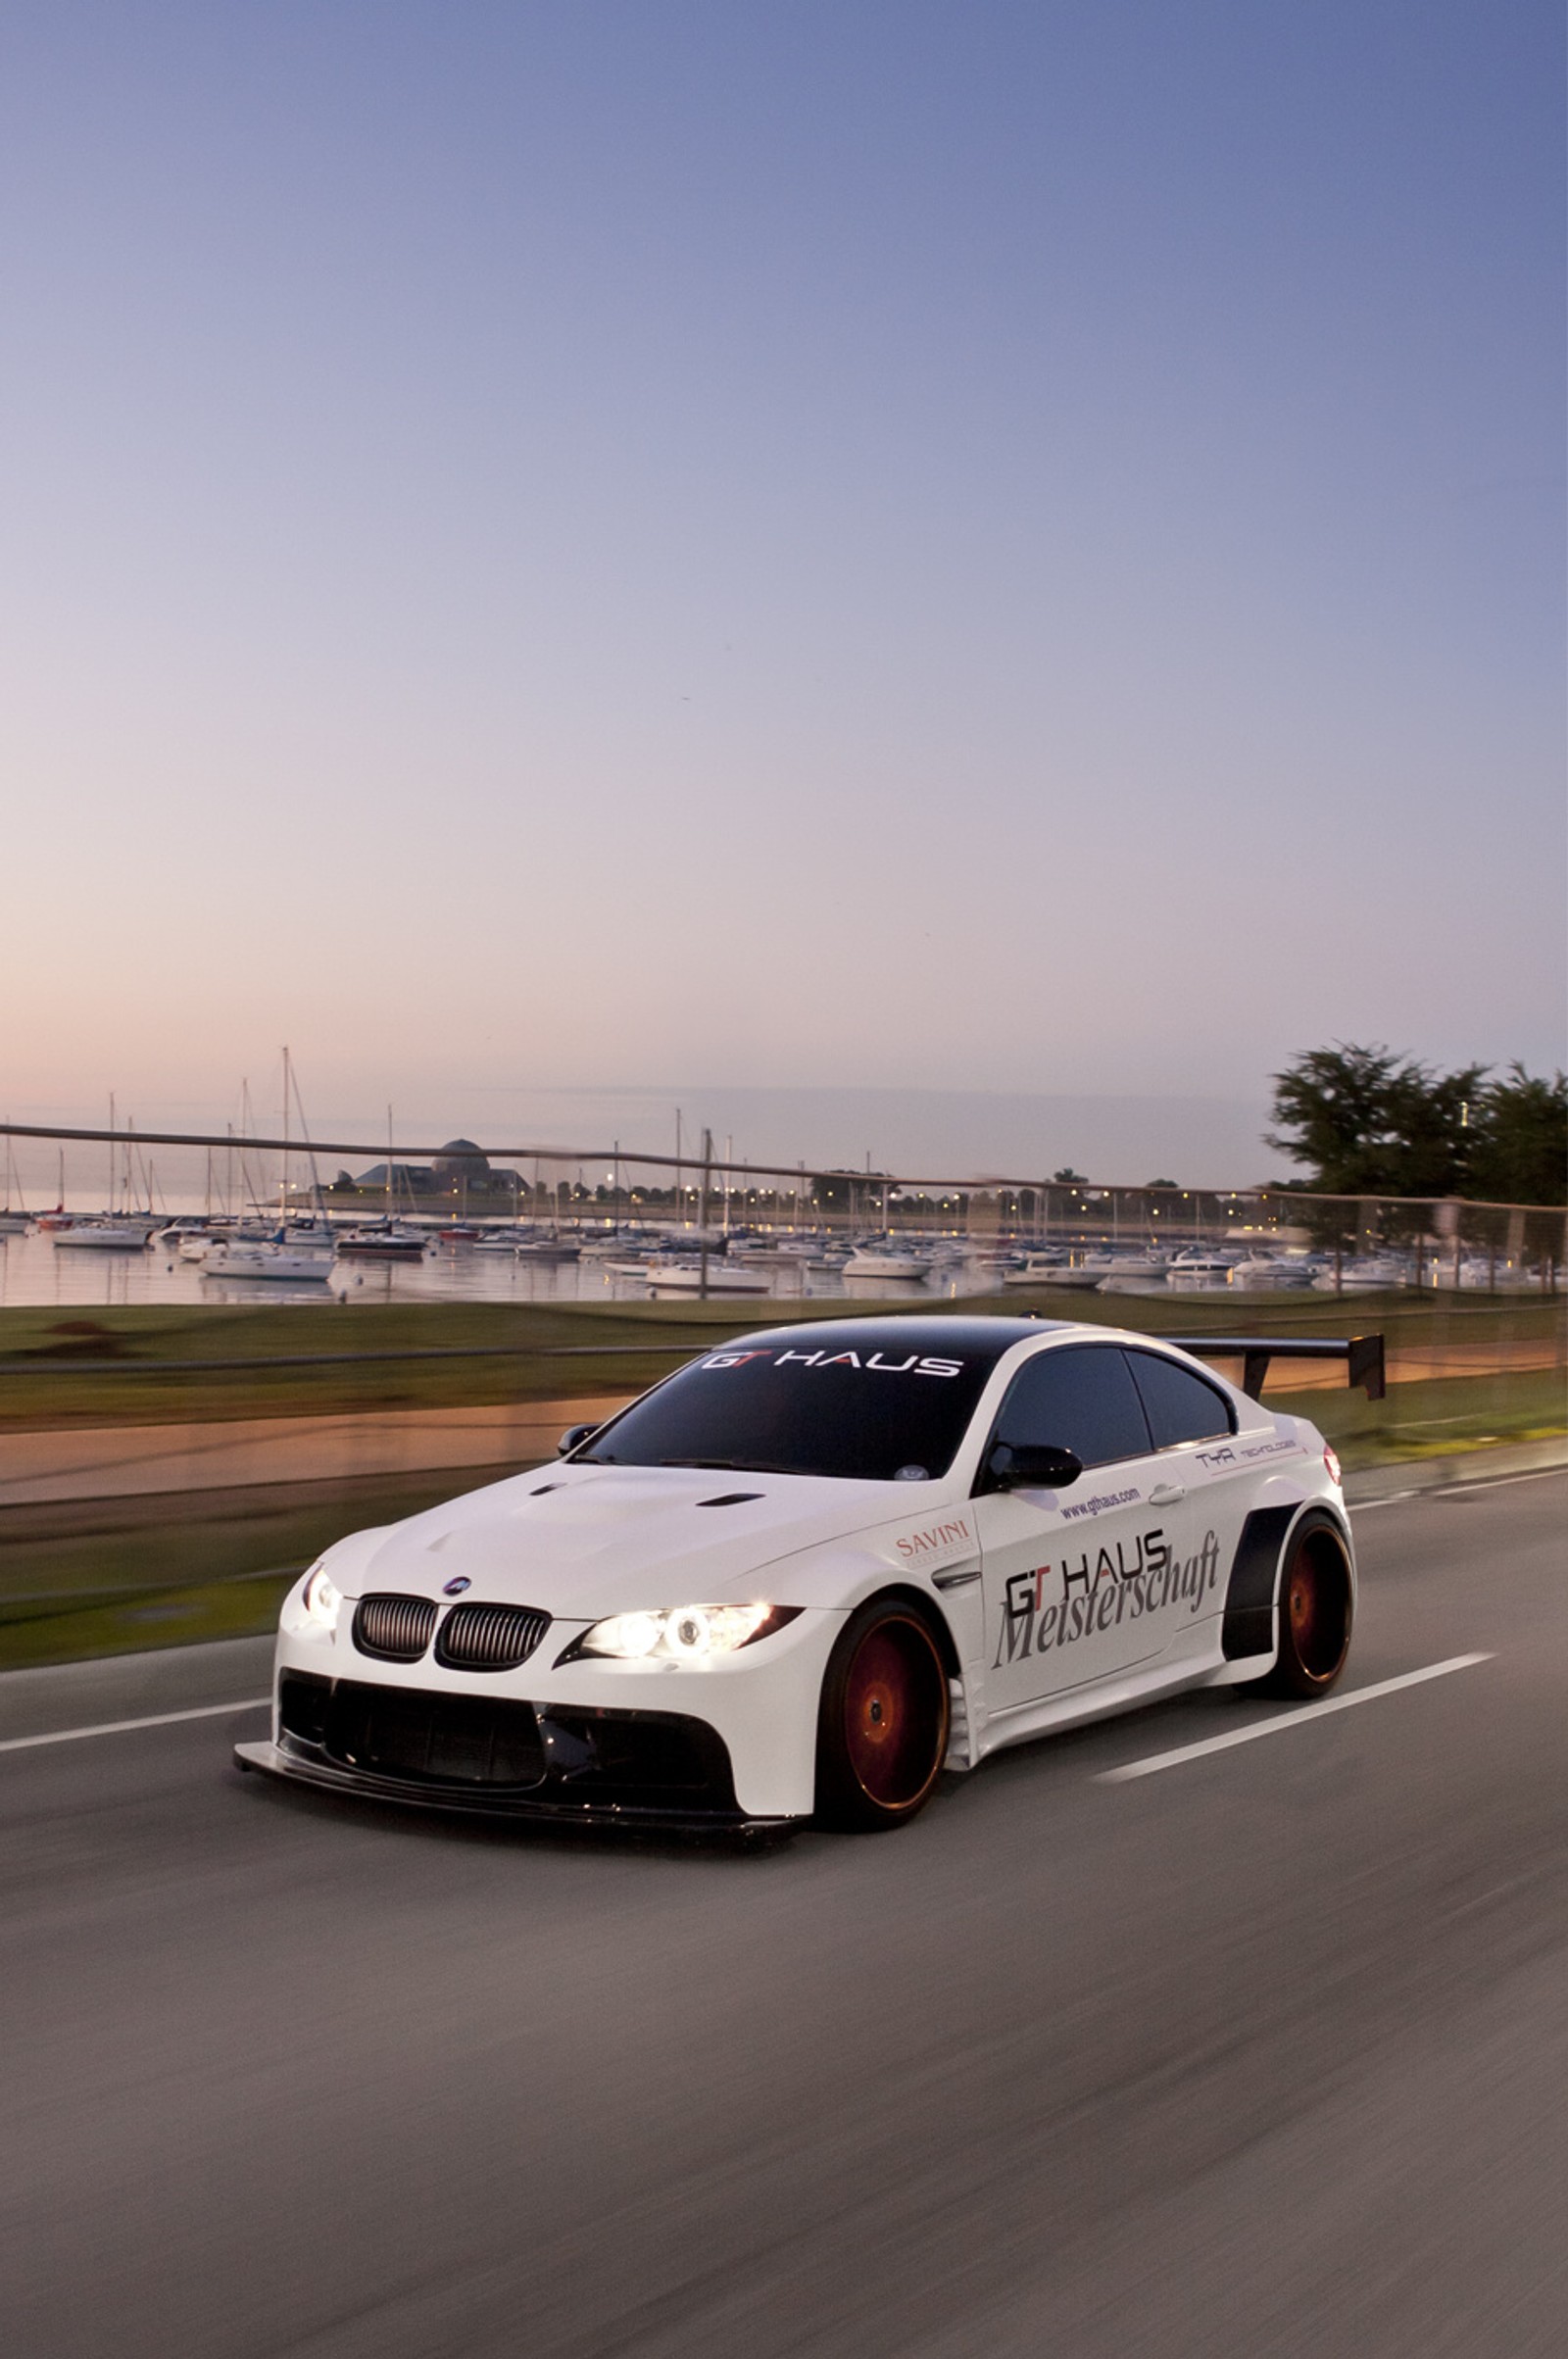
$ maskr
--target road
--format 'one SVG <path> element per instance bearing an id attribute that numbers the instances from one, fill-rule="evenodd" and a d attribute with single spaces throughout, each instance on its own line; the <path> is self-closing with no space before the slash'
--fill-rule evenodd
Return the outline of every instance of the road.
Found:
<path id="1" fill-rule="evenodd" d="M 13 2359 L 934 2359 L 1050 2352 L 1082 2359 L 1561 2354 L 1568 2343 L 1568 1479 L 1560 1473 L 1370 1507 L 1356 1517 L 1365 1590 L 1351 1687 L 1471 1652 L 1492 1660 L 1127 1783 L 1102 1773 L 1246 1724 L 1259 1709 L 1221 1696 L 1186 1699 L 998 1759 L 891 1839 L 806 1838 L 761 1858 L 651 1851 L 404 1818 L 236 1777 L 226 1756 L 260 1715 L 191 1721 L 1 1755 L 0 2316 Z"/>

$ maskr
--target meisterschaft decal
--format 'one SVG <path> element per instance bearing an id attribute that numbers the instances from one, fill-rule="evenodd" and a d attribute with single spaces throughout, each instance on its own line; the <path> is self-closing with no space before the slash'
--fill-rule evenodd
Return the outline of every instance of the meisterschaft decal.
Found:
<path id="1" fill-rule="evenodd" d="M 912 1374 L 950 1379 L 961 1373 L 964 1360 L 912 1353 L 898 1361 L 888 1360 L 879 1350 L 863 1355 L 852 1350 L 830 1354 L 823 1351 L 806 1352 L 792 1349 L 777 1352 L 767 1350 L 713 1353 L 697 1364 L 703 1371 L 737 1368 L 755 1360 L 771 1361 L 776 1367 L 797 1364 L 809 1368 L 849 1366 L 863 1372 Z"/>
<path id="2" fill-rule="evenodd" d="M 1142 1495 L 1138 1489 L 1130 1488 L 1111 1495 L 1094 1496 L 1084 1501 L 1061 1507 L 1063 1521 L 1093 1515 L 1138 1501 Z"/>
<path id="3" fill-rule="evenodd" d="M 1200 1549 L 1184 1561 L 1175 1556 L 1161 1529 L 1155 1528 L 1128 1544 L 1087 1551 L 1008 1578 L 994 1668 L 1033 1653 L 1038 1654 L 1183 1603 L 1196 1615 L 1218 1584 L 1219 1547 L 1216 1532 L 1209 1530 Z M 1046 1593 L 1055 1571 L 1061 1576 L 1060 1596 L 1048 1602 Z"/>
<path id="4" fill-rule="evenodd" d="M 898 1536 L 893 1544 L 902 1561 L 930 1570 L 975 1548 L 974 1535 L 966 1519 L 960 1516 L 945 1519 L 919 1531 Z"/>

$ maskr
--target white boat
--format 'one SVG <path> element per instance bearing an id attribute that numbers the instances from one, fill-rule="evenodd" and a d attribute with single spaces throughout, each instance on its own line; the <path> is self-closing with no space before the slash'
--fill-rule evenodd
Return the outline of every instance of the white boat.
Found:
<path id="1" fill-rule="evenodd" d="M 855 1246 L 843 1266 L 843 1275 L 848 1279 L 886 1279 L 919 1282 L 928 1275 L 932 1266 L 932 1255 L 898 1244 L 894 1239 L 866 1239 Z"/>
<path id="2" fill-rule="evenodd" d="M 1044 1287 L 1059 1290 L 1091 1291 L 1097 1289 L 1106 1274 L 1106 1265 L 1102 1259 L 1091 1265 L 1083 1261 L 1071 1263 L 1063 1248 L 1050 1248 L 1028 1253 L 1021 1267 L 1004 1270 L 1003 1285 Z"/>
<path id="3" fill-rule="evenodd" d="M 1255 1254 L 1234 1265 L 1231 1277 L 1232 1286 L 1247 1291 L 1310 1290 L 1319 1272 L 1317 1265 L 1302 1257 L 1289 1258 L 1277 1255 Z"/>
<path id="4" fill-rule="evenodd" d="M 1313 1280 L 1314 1290 L 1329 1293 L 1366 1293 L 1408 1288 L 1412 1279 L 1412 1264 L 1405 1256 L 1389 1252 L 1346 1257 L 1337 1274 L 1332 1266 L 1320 1270 Z"/>
<path id="5" fill-rule="evenodd" d="M 235 1238 L 213 1242 L 202 1262 L 202 1278 L 298 1283 L 303 1282 L 328 1283 L 334 1270 L 333 1243 L 299 1240 L 283 1232 L 272 1238 L 262 1240 Z"/>
<path id="6" fill-rule="evenodd" d="M 0 1210 L 0 1236 L 24 1234 L 30 1224 L 29 1216 L 24 1211 Z"/>
<path id="7" fill-rule="evenodd" d="M 766 1295 L 770 1290 L 770 1280 L 766 1271 L 729 1263 L 724 1255 L 713 1255 L 709 1258 L 706 1274 L 700 1261 L 671 1260 L 648 1264 L 641 1274 L 645 1274 L 651 1293 L 666 1293 L 723 1295 Z"/>
<path id="8" fill-rule="evenodd" d="M 1244 1257 L 1241 1252 L 1231 1249 L 1193 1246 L 1175 1254 L 1166 1267 L 1166 1283 L 1175 1289 L 1211 1289 L 1229 1285 L 1236 1267 Z"/>
<path id="9" fill-rule="evenodd" d="M 169 1221 L 157 1231 L 158 1243 L 174 1251 L 188 1238 L 208 1238 L 212 1228 L 212 1221 L 205 1215 L 180 1214 Z"/>
<path id="10" fill-rule="evenodd" d="M 152 1215 L 114 1215 L 97 1219 L 75 1220 L 68 1227 L 50 1231 L 52 1244 L 57 1248 L 66 1248 L 124 1252 L 144 1252 L 159 1221 Z"/>

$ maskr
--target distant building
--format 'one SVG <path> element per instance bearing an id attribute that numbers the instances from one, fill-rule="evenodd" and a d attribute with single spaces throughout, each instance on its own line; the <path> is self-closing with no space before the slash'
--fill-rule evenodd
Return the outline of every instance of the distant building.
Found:
<path id="1" fill-rule="evenodd" d="M 466 1186 L 470 1192 L 487 1193 L 495 1188 L 498 1175 L 493 1174 L 487 1157 L 473 1142 L 462 1138 L 446 1143 L 435 1159 L 432 1168 L 433 1183 L 438 1194 L 460 1194 Z"/>
<path id="2" fill-rule="evenodd" d="M 492 1166 L 482 1150 L 470 1140 L 460 1138 L 446 1143 L 429 1165 L 395 1160 L 390 1164 L 393 1203 L 443 1201 L 463 1204 L 485 1201 L 514 1205 L 522 1187 L 517 1173 Z M 389 1165 L 384 1161 L 369 1167 L 356 1177 L 341 1169 L 328 1192 L 339 1197 L 387 1198 Z"/>

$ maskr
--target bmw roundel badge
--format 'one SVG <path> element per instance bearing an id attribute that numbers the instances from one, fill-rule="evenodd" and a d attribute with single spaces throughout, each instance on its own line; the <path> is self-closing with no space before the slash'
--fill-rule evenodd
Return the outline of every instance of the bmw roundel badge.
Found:
<path id="1" fill-rule="evenodd" d="M 454 1597 L 463 1595 L 471 1587 L 471 1582 L 467 1577 L 458 1576 L 443 1584 L 443 1595 Z"/>

